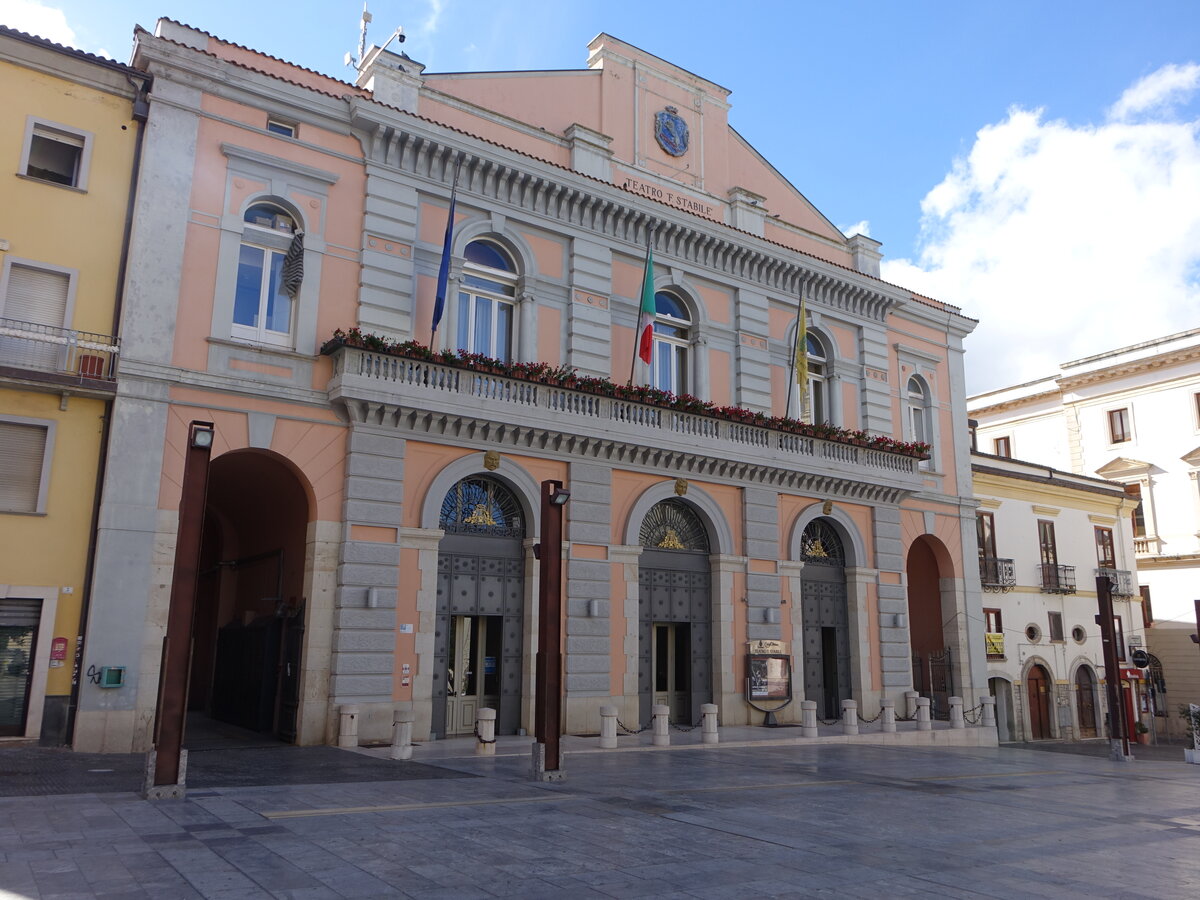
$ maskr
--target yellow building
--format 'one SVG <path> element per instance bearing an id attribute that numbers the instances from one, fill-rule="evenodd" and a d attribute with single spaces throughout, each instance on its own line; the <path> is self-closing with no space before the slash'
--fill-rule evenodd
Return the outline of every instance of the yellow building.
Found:
<path id="1" fill-rule="evenodd" d="M 38 738 L 49 744 L 68 742 L 78 681 L 89 676 L 76 670 L 83 639 L 81 607 L 88 592 L 100 468 L 112 400 L 116 392 L 118 297 L 123 274 L 132 178 L 140 141 L 145 75 L 126 66 L 0 26 L 0 173 L 0 357 L 0 628 L 0 738 Z"/>

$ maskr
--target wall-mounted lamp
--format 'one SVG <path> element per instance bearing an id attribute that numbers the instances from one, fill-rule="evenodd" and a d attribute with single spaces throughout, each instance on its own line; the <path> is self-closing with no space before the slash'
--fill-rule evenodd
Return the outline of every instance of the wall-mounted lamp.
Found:
<path id="1" fill-rule="evenodd" d="M 550 495 L 548 499 L 551 504 L 555 506 L 564 506 L 568 501 L 570 497 L 570 491 L 563 488 L 556 488 Z"/>
<path id="2" fill-rule="evenodd" d="M 192 448 L 201 449 L 209 449 L 213 446 L 214 432 L 213 424 L 204 422 L 193 422 L 190 427 L 189 444 Z"/>

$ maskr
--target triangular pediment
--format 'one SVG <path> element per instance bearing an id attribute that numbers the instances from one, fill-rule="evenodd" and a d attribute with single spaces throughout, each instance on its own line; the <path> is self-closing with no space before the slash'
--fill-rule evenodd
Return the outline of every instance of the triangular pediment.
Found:
<path id="1" fill-rule="evenodd" d="M 1194 467 L 1200 468 L 1200 446 L 1181 456 L 1181 460 Z"/>
<path id="2" fill-rule="evenodd" d="M 1106 479 L 1118 479 L 1148 475 L 1152 464 L 1142 461 L 1123 457 L 1118 457 L 1096 470 L 1096 474 Z"/>

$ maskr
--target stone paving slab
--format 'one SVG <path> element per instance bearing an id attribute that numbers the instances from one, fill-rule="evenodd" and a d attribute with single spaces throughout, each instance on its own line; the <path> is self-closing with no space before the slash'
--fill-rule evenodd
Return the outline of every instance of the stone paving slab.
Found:
<path id="1" fill-rule="evenodd" d="M 268 745 L 189 751 L 187 782 L 192 790 L 222 787 L 439 779 L 471 777 L 466 773 L 411 761 L 400 764 L 361 754 L 350 754 L 333 747 L 298 747 L 276 743 Z M 23 746 L 0 748 L 0 797 L 66 794 L 136 792 L 142 788 L 145 754 L 85 754 L 64 749 Z"/>
<path id="2" fill-rule="evenodd" d="M 1094 757 L 1016 749 L 827 745 L 698 748 L 677 752 L 569 754 L 566 781 L 547 784 L 528 780 L 528 756 L 443 758 L 436 767 L 469 777 L 223 787 L 192 791 L 186 800 L 148 803 L 127 792 L 0 798 L 0 896 L 165 898 L 530 897 L 1121 897 L 1188 898 L 1200 896 L 1200 769 L 1180 762 L 1116 763 Z M 398 771 L 406 764 L 375 760 Z"/>

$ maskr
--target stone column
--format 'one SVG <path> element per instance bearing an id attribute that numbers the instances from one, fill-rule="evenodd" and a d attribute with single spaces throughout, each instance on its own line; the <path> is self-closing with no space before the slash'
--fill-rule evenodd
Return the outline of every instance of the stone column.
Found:
<path id="1" fill-rule="evenodd" d="M 653 725 L 652 742 L 653 746 L 670 746 L 669 721 L 669 706 L 656 704 L 652 708 Z"/>

